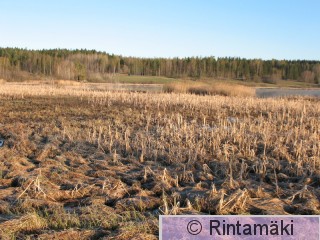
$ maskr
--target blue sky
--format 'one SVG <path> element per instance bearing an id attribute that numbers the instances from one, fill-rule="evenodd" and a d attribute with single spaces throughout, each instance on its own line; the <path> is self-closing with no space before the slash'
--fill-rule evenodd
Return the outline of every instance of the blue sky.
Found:
<path id="1" fill-rule="evenodd" d="M 320 60 L 320 0 L 189 0 L 0 0 L 0 47 L 18 47 L 32 49 L 66 48 L 70 49 L 81 48 L 93 49 L 126 56 L 149 57 L 222 56 L 270 59 L 299 59 Z"/>

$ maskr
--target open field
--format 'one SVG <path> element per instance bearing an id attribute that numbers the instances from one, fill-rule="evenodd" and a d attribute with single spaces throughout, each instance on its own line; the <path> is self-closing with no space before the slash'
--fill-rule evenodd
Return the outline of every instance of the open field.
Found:
<path id="1" fill-rule="evenodd" d="M 137 75 L 119 74 L 115 74 L 114 76 L 113 74 L 107 82 L 116 83 L 136 84 L 164 84 L 169 83 L 175 81 L 177 81 L 177 79 L 164 77 L 160 76 L 145 76 Z"/>
<path id="2" fill-rule="evenodd" d="M 319 88 L 320 86 L 319 84 L 310 83 L 298 81 L 286 80 L 278 80 L 273 83 L 260 82 L 248 81 L 244 81 L 232 79 L 203 78 L 198 79 L 184 78 L 170 78 L 158 76 L 146 76 L 134 75 L 120 74 L 116 74 L 111 76 L 107 82 L 116 83 L 141 84 L 161 84 L 180 83 L 193 84 L 198 82 L 211 85 L 214 84 L 222 84 L 237 85 L 241 85 L 251 87 L 255 87 L 278 88 Z"/>
<path id="3" fill-rule="evenodd" d="M 124 92 L 64 85 L 46 85 L 0 84 L 0 138 L 6 142 L 0 149 L 0 239 L 158 239 L 158 214 L 320 214 L 320 102 L 317 98 L 261 99 L 253 97 L 205 96 L 181 93 L 160 93 Z"/>
<path id="4" fill-rule="evenodd" d="M 108 77 L 106 79 L 97 81 L 88 81 L 91 83 L 100 83 L 98 84 L 107 83 L 135 84 L 161 84 L 184 83 L 188 85 L 200 83 L 209 85 L 216 84 L 241 85 L 250 87 L 265 88 L 319 88 L 320 86 L 319 84 L 310 83 L 298 81 L 286 80 L 278 80 L 273 83 L 258 82 L 250 81 L 245 81 L 232 79 L 202 78 L 198 79 L 186 78 L 171 78 L 160 76 L 143 76 L 139 75 L 117 74 L 108 74 Z M 46 80 L 44 79 L 35 81 L 30 79 L 24 81 L 24 83 L 37 82 L 49 82 L 52 80 Z M 74 84 L 76 82 L 72 80 L 62 80 L 67 81 Z M 0 79 L 0 84 L 5 80 Z M 55 82 L 59 82 L 61 80 L 54 80 Z"/>

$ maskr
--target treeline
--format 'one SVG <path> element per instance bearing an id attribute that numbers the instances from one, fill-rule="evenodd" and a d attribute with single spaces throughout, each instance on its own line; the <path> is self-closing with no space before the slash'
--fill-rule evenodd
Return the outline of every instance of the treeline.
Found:
<path id="1" fill-rule="evenodd" d="M 113 75 L 119 73 L 133 75 L 139 75 L 162 76 L 176 78 L 192 78 L 197 79 L 204 78 L 237 79 L 245 81 L 266 82 L 274 82 L 281 79 L 288 80 L 295 80 L 313 83 L 320 83 L 320 61 L 294 60 L 267 60 L 255 59 L 202 57 L 180 58 L 147 58 L 125 57 L 92 50 L 83 49 L 79 50 L 56 49 L 48 50 L 31 50 L 16 48 L 0 48 L 0 78 L 8 80 L 21 80 L 41 78 L 63 79 L 74 80 L 103 81 L 108 79 Z"/>

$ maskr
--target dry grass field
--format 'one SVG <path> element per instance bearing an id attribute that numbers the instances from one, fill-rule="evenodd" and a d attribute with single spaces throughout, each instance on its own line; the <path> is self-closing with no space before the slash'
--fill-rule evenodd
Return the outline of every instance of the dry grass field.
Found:
<path id="1" fill-rule="evenodd" d="M 158 239 L 158 214 L 320 214 L 320 101 L 313 98 L 263 99 L 244 96 L 206 96 L 182 93 L 152 93 L 97 91 L 75 86 L 69 87 L 65 84 L 51 85 L 4 84 L 0 85 L 0 138 L 6 142 L 0 149 L 0 239 Z"/>

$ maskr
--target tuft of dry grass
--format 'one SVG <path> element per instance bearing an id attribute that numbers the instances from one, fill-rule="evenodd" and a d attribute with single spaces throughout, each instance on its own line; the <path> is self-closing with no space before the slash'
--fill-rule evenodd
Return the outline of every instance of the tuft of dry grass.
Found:
<path id="1" fill-rule="evenodd" d="M 189 93 L 199 95 L 215 95 L 230 96 L 251 97 L 255 96 L 255 92 L 254 88 L 242 85 L 234 84 L 219 83 L 215 83 L 195 82 L 188 81 L 184 82 L 177 82 L 165 84 L 162 91 L 169 93 Z"/>
<path id="2" fill-rule="evenodd" d="M 211 89 L 210 90 L 211 94 L 216 94 L 226 96 L 247 97 L 251 97 L 255 96 L 255 92 L 254 88 L 249 87 L 241 85 L 232 84 L 216 83 L 218 84 L 213 84 Z"/>
<path id="3" fill-rule="evenodd" d="M 173 82 L 165 84 L 164 83 L 163 90 L 166 93 L 187 93 L 189 88 L 190 88 L 191 84 L 186 82 Z"/>
<path id="4" fill-rule="evenodd" d="M 54 80 L 54 84 L 60 86 L 79 86 L 83 83 L 77 81 L 67 80 Z"/>
<path id="5" fill-rule="evenodd" d="M 2 239 L 9 239 L 13 236 L 18 232 L 30 232 L 39 230 L 43 229 L 47 227 L 47 225 L 46 221 L 37 214 L 35 213 L 29 213 L 17 219 L 10 220 L 0 223 L 0 237 L 2 237 Z"/>

